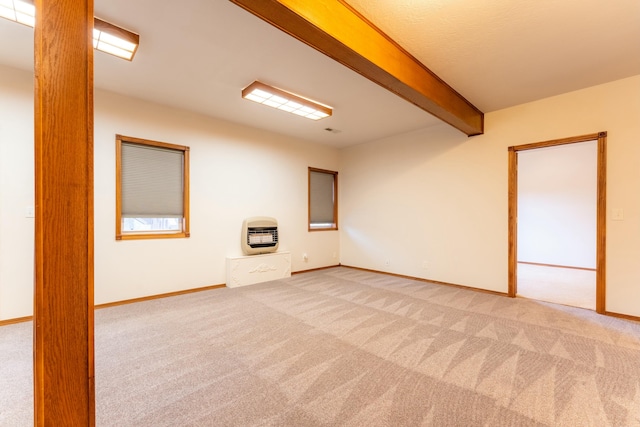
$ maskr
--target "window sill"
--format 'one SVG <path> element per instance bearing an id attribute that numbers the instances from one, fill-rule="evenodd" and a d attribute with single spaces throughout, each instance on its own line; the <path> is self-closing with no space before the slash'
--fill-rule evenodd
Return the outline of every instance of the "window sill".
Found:
<path id="1" fill-rule="evenodd" d="M 335 226 L 330 226 L 332 227 L 309 227 L 308 230 L 309 232 L 322 231 L 337 231 L 339 227 Z"/>
<path id="2" fill-rule="evenodd" d="M 190 237 L 190 233 L 180 232 L 178 233 L 131 233 L 116 235 L 116 240 L 133 240 L 156 239 L 163 239 L 182 238 L 186 238 Z"/>

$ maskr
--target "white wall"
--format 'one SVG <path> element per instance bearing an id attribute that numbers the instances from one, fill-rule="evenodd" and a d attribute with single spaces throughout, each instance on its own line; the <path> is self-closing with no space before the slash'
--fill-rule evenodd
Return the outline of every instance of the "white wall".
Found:
<path id="1" fill-rule="evenodd" d="M 346 149 L 341 152 L 340 183 L 341 205 L 341 263 L 502 292 L 507 292 L 507 195 L 508 161 L 507 148 L 510 146 L 608 131 L 607 178 L 608 213 L 613 208 L 624 208 L 624 221 L 607 220 L 607 310 L 640 317 L 640 160 L 640 75 L 610 83 L 486 114 L 484 135 L 470 138 L 443 124 L 417 132 L 393 137 Z"/>
<path id="2" fill-rule="evenodd" d="M 26 218 L 26 208 L 34 206 L 34 175 L 33 171 L 34 155 L 33 77 L 21 71 L 0 67 L 0 320 L 32 315 L 33 287 L 34 218 Z"/>
<path id="3" fill-rule="evenodd" d="M 225 283 L 225 256 L 241 254 L 240 237 L 242 221 L 245 217 L 260 215 L 273 216 L 279 220 L 280 250 L 292 252 L 292 270 L 297 271 L 339 264 L 339 233 L 335 231 L 308 233 L 307 228 L 307 170 L 309 166 L 333 170 L 338 169 L 338 149 L 310 143 L 111 93 L 97 90 L 95 96 L 95 298 L 97 304 Z M 0 180 L 0 320 L 31 315 L 33 292 L 33 219 L 25 218 L 24 209 L 33 202 L 33 79 L 31 74 L 0 67 Z M 117 134 L 190 146 L 190 199 L 191 238 L 185 239 L 115 241 L 115 138 Z M 308 253 L 308 262 L 303 262 L 302 253 Z"/>
<path id="4" fill-rule="evenodd" d="M 597 141 L 585 142 L 518 152 L 518 261 L 587 268 L 596 268 L 597 158 Z"/>
<path id="5" fill-rule="evenodd" d="M 279 218 L 282 236 L 281 249 L 293 252 L 293 271 L 335 264 L 338 260 L 346 264 L 503 292 L 507 290 L 507 146 L 608 131 L 608 163 L 607 192 L 608 212 L 615 208 L 624 209 L 624 221 L 607 220 L 607 310 L 640 317 L 640 95 L 640 76 L 634 77 L 487 114 L 485 135 L 468 138 L 446 124 L 342 150 L 309 143 L 101 91 L 96 91 L 95 152 L 95 244 L 96 304 L 221 283 L 225 281 L 224 256 L 240 253 L 239 236 L 242 218 L 253 215 L 270 215 Z M 25 208 L 33 204 L 33 112 L 32 75 L 0 67 L 0 320 L 32 314 L 33 220 L 25 217 Z M 192 238 L 184 239 L 115 242 L 115 214 L 114 137 L 115 133 L 191 146 L 191 202 Z M 307 165 L 340 171 L 340 232 L 307 232 Z M 302 263 L 301 253 L 309 253 L 309 263 Z"/>

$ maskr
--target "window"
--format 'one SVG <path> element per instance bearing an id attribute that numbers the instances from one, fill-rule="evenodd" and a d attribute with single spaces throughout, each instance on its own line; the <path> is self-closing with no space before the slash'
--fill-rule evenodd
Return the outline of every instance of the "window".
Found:
<path id="1" fill-rule="evenodd" d="M 326 230 L 337 230 L 338 203 L 337 194 L 337 178 L 338 172 L 312 168 L 310 166 L 309 171 L 309 231 Z"/>
<path id="2" fill-rule="evenodd" d="M 131 239 L 189 237 L 189 147 L 116 135 L 116 240 Z"/>

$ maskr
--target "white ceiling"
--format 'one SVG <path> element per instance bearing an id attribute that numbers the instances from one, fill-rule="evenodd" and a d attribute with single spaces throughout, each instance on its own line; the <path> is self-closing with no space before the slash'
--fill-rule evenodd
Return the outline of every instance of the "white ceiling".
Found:
<path id="1" fill-rule="evenodd" d="M 95 0 L 95 16 L 140 33 L 141 43 L 134 61 L 129 62 L 99 52 L 95 53 L 95 83 L 96 87 L 315 142 L 343 147 L 432 126 L 441 122 L 434 117 L 280 31 L 226 0 Z M 493 0 L 480 2 L 472 0 L 348 0 L 348 2 L 482 111 L 488 112 L 614 80 L 640 74 L 640 0 Z M 256 79 L 319 101 L 334 107 L 334 116 L 315 122 L 240 99 L 241 90 Z M 0 18 L 0 64 L 27 70 L 33 70 L 33 30 Z M 338 129 L 339 133 L 326 132 L 325 128 Z"/>

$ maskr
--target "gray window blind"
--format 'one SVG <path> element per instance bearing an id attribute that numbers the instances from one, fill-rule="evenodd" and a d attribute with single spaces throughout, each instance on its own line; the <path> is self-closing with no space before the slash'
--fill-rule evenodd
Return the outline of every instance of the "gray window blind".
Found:
<path id="1" fill-rule="evenodd" d="M 334 174 L 314 171 L 310 171 L 310 190 L 310 220 L 311 224 L 326 223 L 332 224 L 335 222 L 334 217 Z"/>
<path id="2" fill-rule="evenodd" d="M 184 165 L 184 151 L 123 142 L 121 148 L 122 216 L 137 218 L 183 217 Z"/>

